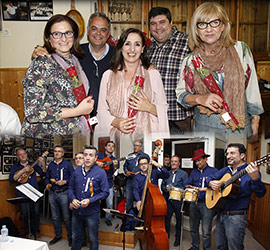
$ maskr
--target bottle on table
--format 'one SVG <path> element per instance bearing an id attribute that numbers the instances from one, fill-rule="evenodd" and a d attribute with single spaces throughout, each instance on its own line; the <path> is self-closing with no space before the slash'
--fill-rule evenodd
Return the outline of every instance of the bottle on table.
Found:
<path id="1" fill-rule="evenodd" d="M 8 227 L 7 229 L 6 225 L 2 225 L 1 234 L 1 241 L 4 242 L 8 241 Z"/>

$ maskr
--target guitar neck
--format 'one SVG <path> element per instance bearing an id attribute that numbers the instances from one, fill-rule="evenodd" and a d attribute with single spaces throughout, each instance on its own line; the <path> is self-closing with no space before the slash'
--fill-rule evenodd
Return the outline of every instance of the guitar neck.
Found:
<path id="1" fill-rule="evenodd" d="M 120 157 L 122 158 L 114 159 L 117 160 L 119 162 L 124 160 L 127 158 L 125 157 Z M 106 166 L 111 165 L 112 164 L 114 160 L 112 160 L 107 162 L 106 161 Z"/>
<path id="2" fill-rule="evenodd" d="M 247 173 L 246 168 L 241 170 L 237 173 L 238 174 L 233 175 L 230 179 L 223 183 L 223 188 L 225 188 L 241 177 L 245 175 Z M 261 164 L 266 162 L 267 161 L 268 161 L 269 156 L 267 156 L 269 155 L 265 156 L 260 159 L 253 162 L 255 165 L 260 166 Z"/>

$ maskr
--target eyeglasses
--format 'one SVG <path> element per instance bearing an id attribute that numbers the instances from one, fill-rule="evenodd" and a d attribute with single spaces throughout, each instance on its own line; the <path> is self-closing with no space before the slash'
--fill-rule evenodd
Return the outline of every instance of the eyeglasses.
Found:
<path id="1" fill-rule="evenodd" d="M 54 39 L 58 39 L 62 38 L 62 37 L 64 34 L 66 38 L 72 38 L 74 36 L 74 32 L 72 31 L 70 31 L 62 32 L 57 31 L 55 32 L 50 33 Z"/>
<path id="2" fill-rule="evenodd" d="M 209 24 L 212 28 L 216 28 L 221 24 L 221 20 L 219 19 L 215 19 L 209 22 L 198 22 L 196 25 L 198 29 L 203 30 L 207 28 Z"/>
<path id="3" fill-rule="evenodd" d="M 148 163 L 140 163 L 139 166 L 144 166 L 148 165 Z"/>
<path id="4" fill-rule="evenodd" d="M 75 160 L 79 160 L 84 159 L 84 157 L 75 157 Z"/>

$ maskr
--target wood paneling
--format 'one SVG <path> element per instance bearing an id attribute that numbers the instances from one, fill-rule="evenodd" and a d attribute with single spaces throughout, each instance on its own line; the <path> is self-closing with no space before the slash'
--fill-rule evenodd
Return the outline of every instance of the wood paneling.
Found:
<path id="1" fill-rule="evenodd" d="M 257 198 L 256 196 L 255 203 L 255 212 L 253 228 L 253 236 L 266 250 L 270 250 L 270 242 L 269 238 L 270 234 L 270 195 L 269 196 L 270 188 L 270 184 L 266 184 L 266 190 L 267 188 L 266 195 L 262 198 Z"/>
<path id="2" fill-rule="evenodd" d="M 0 202 L 1 206 L 0 213 L 0 218 L 8 216 L 9 217 L 14 221 L 18 207 L 17 205 L 14 205 L 6 201 L 7 199 L 16 197 L 15 184 L 10 183 L 9 180 L 0 180 L 0 191 L 1 189 L 0 196 Z"/>
<path id="3" fill-rule="evenodd" d="M 23 86 L 21 83 L 26 71 L 26 69 L 22 68 L 2 68 L 4 69 L 0 69 L 0 101 L 5 103 L 11 106 L 18 113 L 21 123 L 23 122 L 24 116 L 24 111 L 23 90 Z"/>
<path id="4" fill-rule="evenodd" d="M 270 83 L 270 61 L 260 61 L 256 63 L 257 70 L 257 74 L 259 78 L 266 80 Z"/>

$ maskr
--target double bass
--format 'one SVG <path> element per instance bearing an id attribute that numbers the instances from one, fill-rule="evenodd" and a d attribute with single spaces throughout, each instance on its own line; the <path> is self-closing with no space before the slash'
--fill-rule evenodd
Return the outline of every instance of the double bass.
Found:
<path id="1" fill-rule="evenodd" d="M 160 191 L 158 186 L 150 183 L 150 179 L 153 165 L 149 164 L 148 172 L 145 183 L 144 190 L 142 197 L 142 201 L 138 217 L 142 219 L 142 214 L 144 219 L 143 231 L 139 231 L 139 236 L 140 244 L 142 249 L 153 250 L 169 250 L 169 242 L 168 235 L 165 228 L 165 217 L 167 214 L 167 208 L 166 201 Z M 156 148 L 155 149 L 152 156 L 152 160 L 157 160 L 158 153 L 162 146 L 162 142 L 160 140 L 156 140 L 155 143 Z"/>

